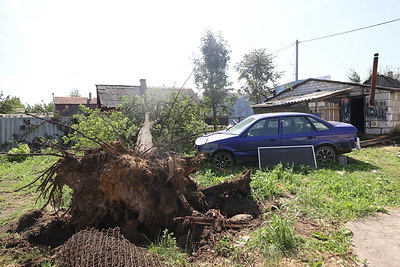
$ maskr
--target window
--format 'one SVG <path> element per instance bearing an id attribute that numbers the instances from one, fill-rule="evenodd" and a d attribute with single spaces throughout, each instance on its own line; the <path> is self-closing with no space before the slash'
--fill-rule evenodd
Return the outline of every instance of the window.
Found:
<path id="1" fill-rule="evenodd" d="M 250 117 L 249 117 L 244 120 L 240 122 L 231 128 L 227 130 L 228 133 L 237 135 L 239 134 L 251 124 L 255 119 Z"/>
<path id="2" fill-rule="evenodd" d="M 292 116 L 294 117 L 284 117 L 282 118 L 283 130 L 283 134 L 284 134 L 305 133 L 313 131 L 313 129 L 310 123 L 305 117 L 301 116 L 295 117 L 297 116 Z"/>
<path id="3" fill-rule="evenodd" d="M 315 119 L 311 117 L 308 117 L 308 118 L 314 126 L 315 127 L 317 131 L 325 131 L 329 130 L 329 127 L 322 123 L 323 122 L 318 121 Z"/>
<path id="4" fill-rule="evenodd" d="M 271 118 L 267 119 L 261 120 L 255 123 L 249 130 L 247 136 L 268 136 L 277 135 L 279 127 L 278 118 Z"/>

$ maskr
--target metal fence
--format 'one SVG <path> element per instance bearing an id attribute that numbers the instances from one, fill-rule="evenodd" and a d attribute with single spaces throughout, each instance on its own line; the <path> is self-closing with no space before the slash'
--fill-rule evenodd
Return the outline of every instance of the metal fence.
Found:
<path id="1" fill-rule="evenodd" d="M 24 115 L 9 115 L 0 117 L 0 150 L 3 152 L 7 152 L 12 148 L 18 146 L 19 143 L 23 143 L 32 144 L 39 138 L 43 137 L 50 140 L 60 140 L 65 133 L 65 128 L 56 124 L 44 120 L 42 119 L 50 120 L 50 117 L 44 117 L 38 118 L 30 116 Z M 61 118 L 59 121 L 60 123 L 69 125 L 70 118 Z"/>

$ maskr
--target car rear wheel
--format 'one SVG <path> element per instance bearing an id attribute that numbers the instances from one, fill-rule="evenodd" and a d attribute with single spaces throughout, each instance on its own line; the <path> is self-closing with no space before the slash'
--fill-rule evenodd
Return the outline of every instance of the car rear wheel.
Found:
<path id="1" fill-rule="evenodd" d="M 318 147 L 315 152 L 317 162 L 321 163 L 325 163 L 332 162 L 336 160 L 336 153 L 333 148 L 332 148 L 328 146 L 320 146 L 322 147 Z"/>
<path id="2" fill-rule="evenodd" d="M 234 159 L 232 155 L 228 152 L 220 151 L 222 152 L 216 152 L 218 153 L 214 154 L 211 160 L 211 163 L 215 166 L 221 168 L 225 168 L 233 166 L 234 162 Z"/>

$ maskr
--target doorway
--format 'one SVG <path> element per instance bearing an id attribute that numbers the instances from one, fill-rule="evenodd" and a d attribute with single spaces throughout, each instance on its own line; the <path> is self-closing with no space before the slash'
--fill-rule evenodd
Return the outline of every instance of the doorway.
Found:
<path id="1" fill-rule="evenodd" d="M 359 98 L 351 98 L 350 119 L 350 123 L 357 128 L 358 132 L 364 132 L 365 130 L 365 121 L 364 106 L 365 100 L 364 96 Z"/>

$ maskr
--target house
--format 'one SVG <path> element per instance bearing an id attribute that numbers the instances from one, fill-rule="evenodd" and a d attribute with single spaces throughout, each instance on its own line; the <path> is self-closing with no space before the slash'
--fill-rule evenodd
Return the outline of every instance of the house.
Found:
<path id="1" fill-rule="evenodd" d="M 238 122 L 249 116 L 254 114 L 253 110 L 250 105 L 251 103 L 247 94 L 244 94 L 239 91 L 235 93 L 230 93 L 228 94 L 236 99 L 236 100 L 234 104 L 232 112 L 228 117 L 228 123 L 229 125 L 233 125 Z"/>
<path id="2" fill-rule="evenodd" d="M 96 98 L 92 98 L 92 94 L 90 92 L 89 94 L 89 98 L 83 97 L 54 97 L 55 111 L 61 115 L 62 116 L 71 116 L 80 113 L 80 105 L 81 105 L 94 109 L 97 107 L 97 100 Z"/>
<path id="3" fill-rule="evenodd" d="M 105 85 L 101 84 L 96 86 L 97 98 L 97 107 L 103 110 L 111 110 L 117 108 L 122 104 L 124 96 L 135 96 L 144 95 L 147 90 L 151 90 L 154 95 L 161 100 L 166 100 L 170 93 L 180 92 L 190 97 L 197 103 L 199 103 L 199 99 L 193 90 L 189 88 L 165 87 L 148 87 L 146 83 L 146 79 L 140 79 L 140 86 L 128 85 Z"/>
<path id="4" fill-rule="evenodd" d="M 371 79 L 362 84 L 329 80 L 311 78 L 307 79 L 288 88 L 262 104 L 254 105 L 252 107 L 255 113 L 286 111 L 295 111 L 313 113 L 321 117 L 326 120 L 333 120 L 351 123 L 357 128 L 360 133 L 373 134 L 385 134 L 393 132 L 400 129 L 400 81 L 388 76 L 377 75 L 376 90 L 374 96 L 374 105 L 370 105 Z"/>

